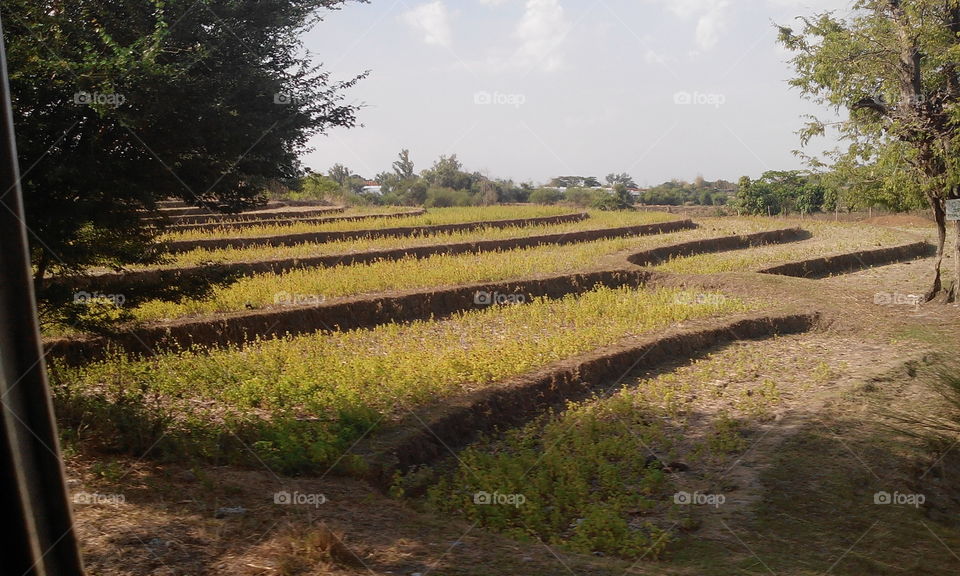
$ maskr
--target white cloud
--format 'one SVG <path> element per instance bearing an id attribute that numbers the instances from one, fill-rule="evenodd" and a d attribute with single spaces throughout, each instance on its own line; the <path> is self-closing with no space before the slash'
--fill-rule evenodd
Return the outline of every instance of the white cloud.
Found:
<path id="1" fill-rule="evenodd" d="M 441 0 L 420 5 L 406 12 L 402 16 L 403 21 L 415 30 L 423 34 L 423 41 L 428 44 L 449 47 L 452 43 L 452 30 L 449 13 L 446 6 Z"/>
<path id="2" fill-rule="evenodd" d="M 505 3 L 510 0 L 479 0 L 480 3 L 484 5 L 493 6 L 499 6 L 505 4 Z"/>
<path id="3" fill-rule="evenodd" d="M 728 2 L 723 0 L 712 3 L 705 13 L 700 16 L 697 22 L 696 31 L 696 42 L 699 49 L 704 50 L 708 50 L 714 48 L 717 44 L 727 25 L 727 12 Z"/>
<path id="4" fill-rule="evenodd" d="M 661 0 L 661 3 L 665 3 L 668 9 L 677 16 L 684 19 L 689 18 L 698 13 L 703 11 L 707 4 L 711 4 L 713 0 Z"/>
<path id="5" fill-rule="evenodd" d="M 694 34 L 697 51 L 705 51 L 714 48 L 719 42 L 727 27 L 729 0 L 656 0 L 665 5 L 668 10 L 681 19 L 688 20 L 696 19 Z"/>
<path id="6" fill-rule="evenodd" d="M 536 65 L 548 71 L 556 70 L 562 66 L 562 55 L 559 50 L 572 27 L 559 0 L 527 0 L 523 16 L 515 31 L 515 36 L 521 43 L 515 56 L 517 63 L 526 66 Z"/>
<path id="7" fill-rule="evenodd" d="M 667 55 L 658 52 L 652 49 L 647 49 L 644 54 L 644 59 L 646 63 L 650 64 L 654 64 L 663 65 L 667 63 L 669 59 Z"/>

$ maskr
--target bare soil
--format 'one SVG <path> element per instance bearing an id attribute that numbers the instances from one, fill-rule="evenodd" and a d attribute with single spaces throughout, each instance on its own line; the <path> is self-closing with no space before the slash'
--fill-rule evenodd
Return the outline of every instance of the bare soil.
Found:
<path id="1" fill-rule="evenodd" d="M 907 228 L 915 227 L 918 228 L 936 227 L 936 223 L 932 218 L 916 215 L 890 214 L 892 215 L 879 216 L 862 220 L 865 225 Z"/>

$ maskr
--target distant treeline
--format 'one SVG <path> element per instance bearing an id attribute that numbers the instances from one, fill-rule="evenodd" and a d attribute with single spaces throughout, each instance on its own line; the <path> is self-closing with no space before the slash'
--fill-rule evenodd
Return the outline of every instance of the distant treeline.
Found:
<path id="1" fill-rule="evenodd" d="M 704 180 L 703 176 L 698 176 L 692 183 L 675 179 L 653 187 L 640 190 L 638 194 L 638 203 L 648 205 L 670 205 L 674 206 L 687 205 L 703 205 L 708 206 L 729 204 L 737 191 L 737 185 L 721 179 L 713 182 Z"/>
<path id="2" fill-rule="evenodd" d="M 466 171 L 456 155 L 442 156 L 429 168 L 417 172 L 407 150 L 401 150 L 390 171 L 382 172 L 371 179 L 360 176 L 341 164 L 333 165 L 326 174 L 310 173 L 298 180 L 277 186 L 270 193 L 276 197 L 323 200 L 343 204 L 374 204 L 437 207 L 483 205 L 507 203 L 569 204 L 584 208 L 627 209 L 634 205 L 700 206 L 722 206 L 739 214 L 774 215 L 796 213 L 811 213 L 845 208 L 837 178 L 798 171 L 768 171 L 756 180 L 744 176 L 736 183 L 724 180 L 709 181 L 698 175 L 692 182 L 675 179 L 650 187 L 639 187 L 628 173 L 610 173 L 602 180 L 592 176 L 557 176 L 541 187 L 529 182 L 518 183 L 508 179 L 492 179 L 478 172 Z"/>

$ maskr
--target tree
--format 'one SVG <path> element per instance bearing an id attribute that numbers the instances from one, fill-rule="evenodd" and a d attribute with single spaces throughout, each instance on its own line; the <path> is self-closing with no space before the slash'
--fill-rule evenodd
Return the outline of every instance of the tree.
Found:
<path id="1" fill-rule="evenodd" d="M 466 190 L 470 189 L 474 181 L 478 180 L 480 176 L 470 174 L 463 171 L 463 166 L 457 158 L 456 154 L 449 156 L 442 155 L 433 165 L 430 169 L 425 170 L 421 173 L 421 177 L 430 185 L 442 188 L 448 188 L 456 190 Z"/>
<path id="2" fill-rule="evenodd" d="M 310 197 L 321 199 L 329 199 L 340 198 L 341 185 L 331 178 L 318 173 L 312 173 L 303 179 L 302 184 L 302 189 L 304 193 Z"/>
<path id="3" fill-rule="evenodd" d="M 495 204 L 499 201 L 501 194 L 501 189 L 500 184 L 485 177 L 477 179 L 474 183 L 473 192 L 481 205 L 490 205 Z"/>
<path id="4" fill-rule="evenodd" d="M 268 181 L 294 179 L 303 173 L 297 157 L 309 137 L 332 126 L 354 126 L 356 106 L 342 104 L 343 92 L 361 77 L 337 83 L 303 56 L 299 33 L 319 19 L 317 9 L 336 8 L 345 0 L 239 0 L 227 3 L 210 0 L 117 0 L 113 2 L 5 0 L 0 6 L 4 24 L 23 190 L 36 278 L 41 298 L 46 298 L 43 280 L 48 273 L 82 273 L 91 266 L 156 261 L 160 253 L 149 249 L 160 229 L 150 222 L 157 200 L 170 197 L 217 210 L 236 211 L 260 204 Z"/>
<path id="5" fill-rule="evenodd" d="M 633 210 L 633 199 L 627 187 L 622 183 L 619 182 L 614 185 L 612 194 L 602 190 L 595 200 L 593 206 L 602 210 Z"/>
<path id="6" fill-rule="evenodd" d="M 847 144 L 846 149 L 839 149 L 829 156 L 834 166 L 845 166 L 847 174 L 853 177 L 866 175 L 860 168 L 872 165 L 881 167 L 872 174 L 881 178 L 880 187 L 925 198 L 933 213 L 939 230 L 934 277 L 927 301 L 942 293 L 947 301 L 953 300 L 960 285 L 960 222 L 955 225 L 957 245 L 955 282 L 949 290 L 942 289 L 941 270 L 946 237 L 945 200 L 960 198 L 960 156 L 956 153 L 960 139 L 960 0 L 857 0 L 851 17 L 843 20 L 828 12 L 804 19 L 800 32 L 781 26 L 779 41 L 796 55 L 791 60 L 797 74 L 791 82 L 809 100 L 849 111 L 849 119 L 830 124 L 812 117 L 800 136 L 804 144 L 832 127 Z M 815 166 L 825 165 L 821 159 L 810 159 Z"/>
<path id="7" fill-rule="evenodd" d="M 749 177 L 745 176 L 740 179 L 734 205 L 739 213 L 743 213 L 755 215 L 768 215 L 779 214 L 781 210 L 780 201 L 771 184 L 762 180 L 752 181 Z"/>
<path id="8" fill-rule="evenodd" d="M 797 171 L 767 171 L 757 180 L 753 181 L 744 175 L 740 180 L 735 200 L 735 205 L 741 213 L 760 215 L 787 214 L 794 211 L 798 211 L 804 214 L 819 211 L 823 205 L 824 188 L 816 178 Z"/>
<path id="9" fill-rule="evenodd" d="M 599 180 L 592 176 L 585 177 L 581 176 L 561 176 L 552 179 L 548 185 L 548 186 L 558 188 L 567 188 L 580 187 L 587 188 L 598 187 L 601 185 Z"/>
<path id="10" fill-rule="evenodd" d="M 620 184 L 627 188 L 637 188 L 636 184 L 632 177 L 626 173 L 615 174 L 614 172 L 606 176 L 605 180 L 609 186 L 614 187 L 619 184 Z"/>
<path id="11" fill-rule="evenodd" d="M 806 181 L 802 186 L 795 200 L 795 208 L 802 214 L 808 214 L 816 212 L 820 212 L 823 208 L 826 196 L 826 187 L 816 180 L 812 178 Z"/>
<path id="12" fill-rule="evenodd" d="M 341 186 L 346 186 L 351 178 L 352 174 L 351 170 L 343 164 L 335 163 L 328 171 L 328 176 Z"/>
<path id="13" fill-rule="evenodd" d="M 409 179 L 415 177 L 414 164 L 410 158 L 408 149 L 402 149 L 399 155 L 399 159 L 392 164 L 393 169 L 399 179 Z"/>

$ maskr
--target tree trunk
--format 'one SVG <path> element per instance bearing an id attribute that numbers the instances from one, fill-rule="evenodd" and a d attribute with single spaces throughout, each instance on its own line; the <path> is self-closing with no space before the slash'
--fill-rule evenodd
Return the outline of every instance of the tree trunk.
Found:
<path id="1" fill-rule="evenodd" d="M 960 221 L 954 222 L 955 232 L 954 262 L 955 266 L 955 273 L 954 284 L 951 291 L 951 299 L 954 303 L 960 295 Z"/>
<path id="2" fill-rule="evenodd" d="M 49 258 L 46 250 L 41 250 L 39 259 L 38 260 L 34 277 L 34 281 L 35 289 L 38 293 L 42 291 L 44 286 L 45 276 L 49 262 Z"/>
<path id="3" fill-rule="evenodd" d="M 938 198 L 931 196 L 929 198 L 934 214 L 938 229 L 938 239 L 935 266 L 935 276 L 933 286 L 926 296 L 924 301 L 930 301 L 937 297 L 942 290 L 941 275 L 941 267 L 944 255 L 946 235 L 946 219 L 945 208 L 943 202 Z"/>

